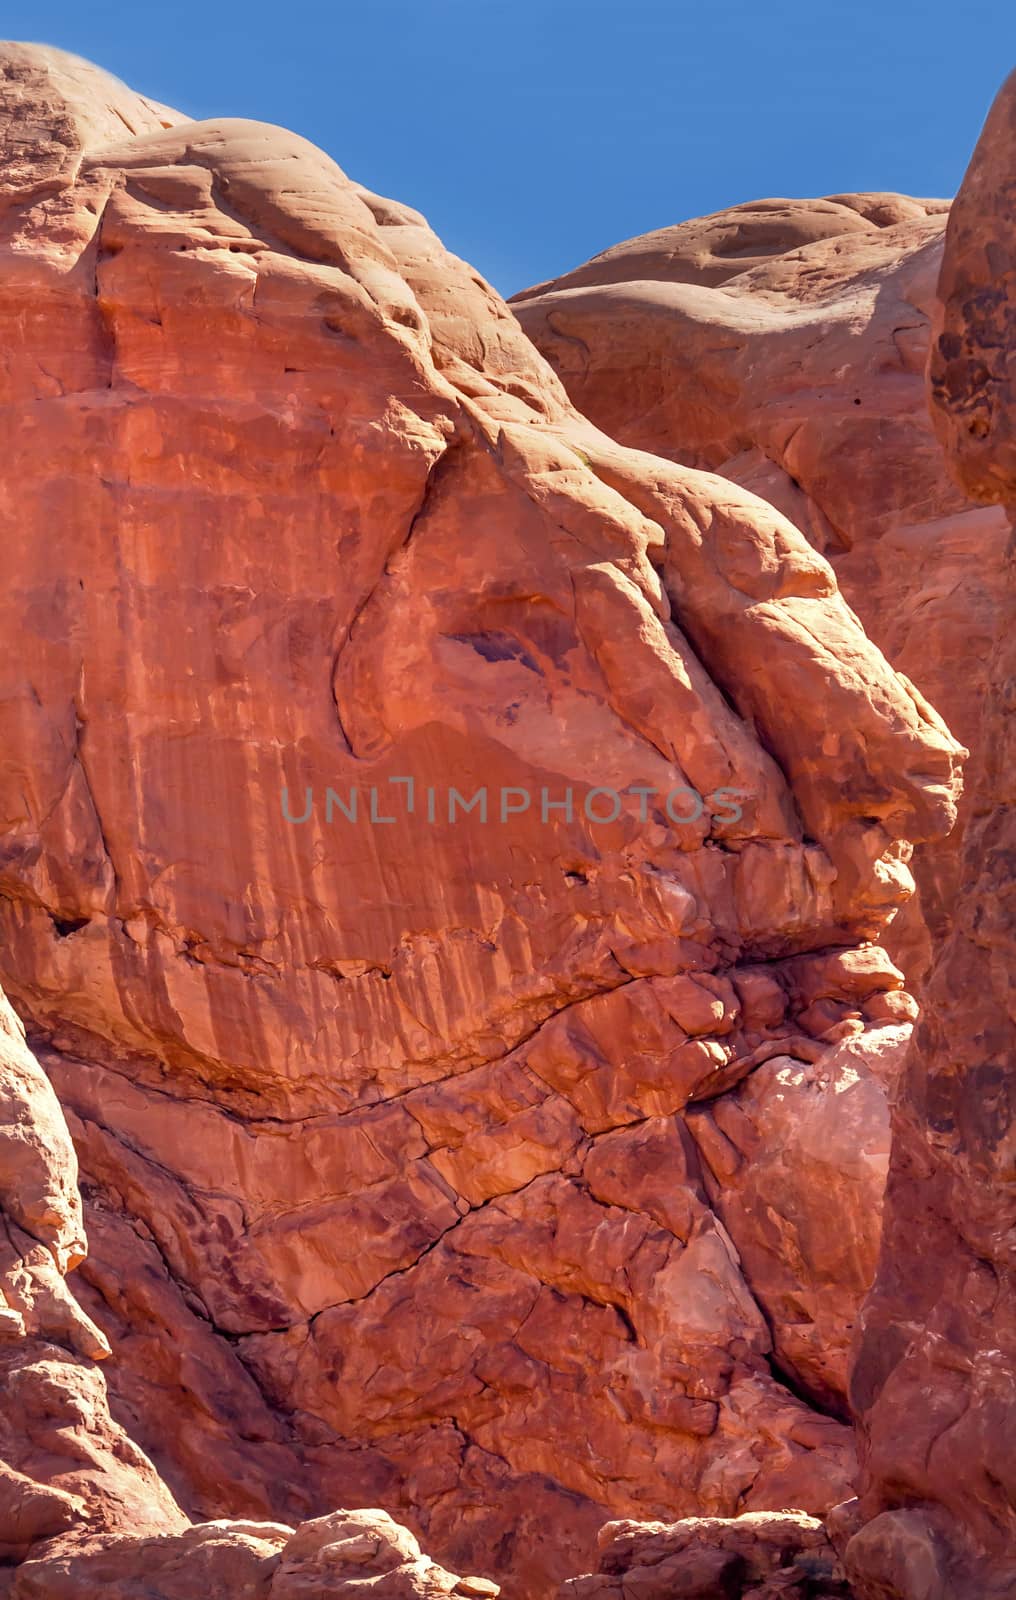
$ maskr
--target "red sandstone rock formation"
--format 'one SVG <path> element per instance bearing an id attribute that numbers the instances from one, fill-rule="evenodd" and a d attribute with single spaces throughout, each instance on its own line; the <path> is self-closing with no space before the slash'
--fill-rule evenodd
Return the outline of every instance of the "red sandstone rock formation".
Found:
<path id="1" fill-rule="evenodd" d="M 195 1596 L 214 1596 L 216 1600 L 356 1600 L 366 1594 L 392 1600 L 497 1600 L 498 1586 L 482 1578 L 458 1578 L 422 1555 L 414 1537 L 379 1510 L 340 1511 L 305 1523 L 295 1531 L 279 1525 L 220 1521 L 198 1525 L 177 1533 L 153 1537 L 89 1538 L 49 1549 L 18 1567 L 10 1600 L 195 1600 Z"/>
<path id="2" fill-rule="evenodd" d="M 908 893 L 910 842 L 939 836 L 953 819 L 957 747 L 936 714 L 866 639 L 824 560 L 782 513 L 737 485 L 618 444 L 584 420 L 496 294 L 443 248 L 416 212 L 366 193 L 295 135 L 243 121 L 188 123 L 53 51 L 9 47 L 0 76 L 0 320 L 4 328 L 5 546 L 0 972 L 67 1113 L 81 1164 L 91 1254 L 78 1273 L 85 1308 L 110 1339 L 109 1405 L 190 1517 L 298 1521 L 383 1504 L 449 1564 L 505 1578 L 505 1596 L 536 1600 L 581 1566 L 604 1518 L 828 1507 L 850 1493 L 854 1462 L 842 1415 L 846 1339 L 871 1270 L 888 1146 L 884 1084 L 913 1006 L 875 941 Z M 16 1594 L 131 1593 L 139 1562 L 207 1591 L 221 1556 L 214 1531 L 180 1528 L 149 1545 L 94 1543 L 18 1573 Z M 345 1540 L 262 1529 L 227 1539 L 230 1580 L 254 1593 L 316 1594 L 331 1578 L 279 1575 Z"/>
<path id="3" fill-rule="evenodd" d="M 111 1417 L 102 1373 L 93 1363 L 111 1355 L 105 1337 L 76 1304 L 63 1279 L 85 1253 L 75 1154 L 53 1090 L 25 1045 L 23 1031 L 0 992 L 0 1395 L 0 1593 L 14 1600 L 189 1600 L 200 1594 L 220 1600 L 304 1600 L 362 1594 L 365 1581 L 385 1600 L 430 1600 L 439 1596 L 494 1597 L 498 1587 L 480 1578 L 459 1579 L 422 1556 L 415 1539 L 380 1510 L 340 1511 L 293 1529 L 275 1524 L 220 1521 L 192 1528 L 150 1462 Z"/>
<path id="4" fill-rule="evenodd" d="M 95 1532 L 126 1527 L 152 1532 L 173 1531 L 186 1521 L 150 1465 L 109 1416 L 102 1375 L 93 1362 L 110 1355 L 108 1341 L 68 1293 L 63 1277 L 84 1257 L 85 1245 L 74 1151 L 54 1091 L 24 1043 L 23 1029 L 0 993 L 0 1393 L 0 1561 L 16 1561 L 36 1545 L 86 1521 Z"/>
<path id="5" fill-rule="evenodd" d="M 605 1525 L 598 1539 L 600 1556 L 597 1572 L 564 1583 L 559 1600 L 710 1600 L 821 1600 L 849 1600 L 850 1589 L 820 1521 L 798 1513 L 751 1513 L 735 1519 L 689 1519 L 675 1524 L 618 1522 Z"/>
<path id="6" fill-rule="evenodd" d="M 758 493 L 786 514 L 832 562 L 845 597 L 893 664 L 919 685 L 979 762 L 978 733 L 990 652 L 1002 622 L 1003 558 L 1009 528 L 999 505 L 986 505 L 951 477 L 927 415 L 924 374 L 948 204 L 893 195 L 839 195 L 820 200 L 764 200 L 677 225 L 614 247 L 569 274 L 517 296 L 512 307 L 583 413 L 623 443 L 717 472 Z M 960 855 L 969 799 L 950 838 L 918 851 L 915 864 L 924 918 L 913 902 L 886 936 L 912 987 L 920 987 L 935 945 L 948 933 L 960 881 Z"/>
<path id="7" fill-rule="evenodd" d="M 998 640 L 987 662 L 988 685 L 978 739 L 983 758 L 962 860 L 963 890 L 952 931 L 938 957 L 894 1112 L 892 1163 L 883 1249 L 876 1287 L 866 1306 L 852 1389 L 865 1444 L 860 1516 L 867 1522 L 846 1548 L 846 1565 L 862 1600 L 998 1600 L 1016 1593 L 1016 1483 L 1013 1442 L 1016 1425 L 1016 1117 L 1012 1101 L 1016 1044 L 1016 743 L 1013 693 L 1016 682 L 1016 581 L 1010 545 Z M 1016 512 L 1016 387 L 1011 369 L 1016 342 L 1016 80 L 1012 76 L 996 101 L 951 214 L 939 286 L 941 304 L 929 368 L 933 417 L 952 471 L 968 494 Z"/>
<path id="8" fill-rule="evenodd" d="M 521 299 L 518 314 L 590 414 L 623 437 L 681 458 L 703 459 L 797 513 L 896 659 L 909 650 L 976 751 L 966 839 L 938 888 L 946 935 L 928 986 L 927 1005 L 897 1090 L 883 1256 L 868 1304 L 851 1388 L 865 1443 L 862 1495 L 829 1518 L 855 1594 L 865 1600 L 991 1600 L 1016 1593 L 1016 1490 L 1012 1474 L 1014 1371 L 1012 1059 L 1016 1033 L 1013 993 L 1013 629 L 1016 613 L 1008 524 L 1016 498 L 1016 403 L 1009 369 L 1016 342 L 1016 242 L 1012 204 L 1016 163 L 1016 79 L 996 103 L 941 241 L 937 222 L 923 245 L 896 196 L 877 236 L 845 217 L 839 239 L 801 249 L 802 233 L 837 232 L 833 213 L 857 200 L 752 206 L 631 242 Z M 608 1526 L 599 1573 L 564 1586 L 567 1595 L 742 1594 L 766 1545 L 749 1517 L 731 1523 Z M 931 422 L 947 467 L 970 502 L 991 511 L 949 512 L 951 489 L 928 455 L 932 432 L 922 413 L 924 353 L 930 344 Z M 868 447 L 875 472 L 851 485 L 846 462 L 862 463 L 872 408 L 880 421 Z M 757 1294 L 766 1274 L 749 1234 L 738 1245 Z M 739 1188 L 729 1181 L 715 1202 L 732 1230 Z M 896 500 L 872 520 L 857 513 L 873 492 Z M 909 578 L 898 560 L 907 547 L 924 551 L 920 570 Z M 819 367 L 844 356 L 835 387 L 823 388 Z M 857 263 L 881 257 L 881 271 L 866 284 Z M 782 1147 L 770 1137 L 761 1160 L 782 1163 Z M 966 547 L 954 538 L 960 520 L 977 536 Z M 919 315 L 914 327 L 896 326 L 907 304 Z M 930 612 L 939 619 L 922 638 L 918 620 Z M 972 638 L 961 632 L 972 610 L 978 622 Z M 796 407 L 805 421 L 784 437 Z M 763 244 L 777 259 L 763 267 Z"/>

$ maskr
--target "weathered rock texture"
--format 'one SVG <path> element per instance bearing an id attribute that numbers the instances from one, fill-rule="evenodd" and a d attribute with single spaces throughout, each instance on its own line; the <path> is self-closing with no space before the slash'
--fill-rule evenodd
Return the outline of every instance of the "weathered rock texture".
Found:
<path id="1" fill-rule="evenodd" d="M 91 1537 L 52 1546 L 18 1567 L 9 1600 L 194 1600 L 198 1596 L 214 1596 L 216 1600 L 355 1600 L 366 1595 L 388 1600 L 496 1600 L 498 1586 L 481 1578 L 458 1578 L 422 1555 L 415 1537 L 380 1510 L 340 1511 L 305 1523 L 296 1529 L 264 1523 L 216 1521 L 189 1527 L 177 1533 L 148 1537 Z"/>
<path id="2" fill-rule="evenodd" d="M 886 193 L 754 202 L 620 244 L 562 278 L 523 293 L 512 306 L 583 412 L 618 440 L 724 476 L 757 492 L 785 513 L 831 561 L 847 600 L 894 665 L 917 683 L 978 761 L 980 720 L 991 649 L 1003 622 L 1005 515 L 951 476 L 928 417 L 924 376 L 948 204 Z M 886 937 L 912 988 L 920 988 L 933 951 L 946 937 L 959 888 L 963 831 L 974 802 L 967 796 L 953 834 L 916 854 L 915 871 L 921 892 Z"/>
<path id="3" fill-rule="evenodd" d="M 1016 1593 L 1016 1113 L 1013 1101 L 1016 1015 L 1016 580 L 1010 546 L 1000 634 L 986 664 L 988 683 L 978 741 L 983 757 L 962 859 L 963 891 L 950 935 L 939 954 L 893 1116 L 893 1150 L 883 1251 L 876 1286 L 866 1308 L 851 1392 L 866 1439 L 860 1514 L 867 1522 L 846 1548 L 847 1567 L 863 1600 L 994 1600 Z M 950 217 L 939 287 L 941 306 L 929 368 L 934 424 L 958 483 L 972 496 L 1016 510 L 1016 75 L 995 103 Z"/>
<path id="4" fill-rule="evenodd" d="M 64 1282 L 65 1274 L 84 1258 L 85 1244 L 75 1156 L 60 1107 L 48 1081 L 24 1043 L 23 1029 L 0 993 L 0 1395 L 0 1562 L 17 1561 L 37 1543 L 87 1522 L 93 1532 L 131 1528 L 156 1532 L 176 1530 L 186 1521 L 151 1465 L 110 1418 L 102 1375 L 93 1362 L 109 1355 L 107 1339 L 77 1305 Z"/>
<path id="5" fill-rule="evenodd" d="M 497 295 L 440 244 L 417 213 L 363 191 L 299 137 L 246 121 L 186 123 L 57 52 L 13 46 L 0 69 L 3 597 L 0 973 L 67 1113 L 81 1166 L 91 1253 L 78 1272 L 85 1308 L 113 1345 L 109 1405 L 190 1517 L 301 1522 L 343 1507 L 385 1506 L 452 1567 L 505 1577 L 505 1595 L 534 1600 L 588 1564 L 593 1533 L 609 1514 L 653 1519 L 797 1507 L 817 1513 L 850 1494 L 854 1469 L 843 1387 L 851 1324 L 872 1271 L 889 1141 L 885 1094 L 914 1008 L 877 940 L 910 890 L 910 841 L 939 837 L 953 820 L 958 748 L 937 715 L 866 639 L 825 560 L 783 514 L 739 485 L 618 444 L 585 421 Z M 198 1593 L 219 1559 L 215 1533 L 178 1529 L 150 1546 L 78 1551 L 51 1592 L 134 1593 L 135 1558 L 173 1573 L 200 1551 Z M 229 1548 L 256 1594 L 280 1542 L 257 1531 Z"/>
<path id="6" fill-rule="evenodd" d="M 748 1514 L 735 1519 L 689 1519 L 674 1524 L 618 1522 L 605 1525 L 599 1537 L 600 1560 L 597 1572 L 564 1583 L 558 1600 L 726 1600 L 743 1596 L 745 1600 L 849 1600 L 850 1592 L 841 1566 L 820 1521 L 797 1512 Z"/>
<path id="7" fill-rule="evenodd" d="M 23 1030 L 0 992 L 0 1396 L 0 1593 L 16 1600 L 181 1600 L 205 1594 L 219 1600 L 299 1600 L 362 1594 L 366 1585 L 383 1600 L 427 1600 L 437 1596 L 496 1597 L 498 1587 L 480 1578 L 458 1579 L 423 1556 L 414 1537 L 380 1510 L 340 1511 L 298 1527 L 221 1521 L 192 1528 L 152 1464 L 110 1416 L 103 1376 L 93 1363 L 111 1354 L 104 1336 L 77 1305 L 63 1280 L 85 1253 L 75 1153 L 52 1088 L 25 1045 Z"/>

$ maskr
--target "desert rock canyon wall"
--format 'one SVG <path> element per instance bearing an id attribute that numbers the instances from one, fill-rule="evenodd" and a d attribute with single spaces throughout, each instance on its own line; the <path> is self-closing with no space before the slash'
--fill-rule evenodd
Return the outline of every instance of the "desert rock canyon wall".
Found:
<path id="1" fill-rule="evenodd" d="M 780 508 L 830 560 L 847 601 L 892 663 L 921 688 L 976 759 L 990 653 L 1002 623 L 1003 571 L 1009 527 L 1001 505 L 984 503 L 952 475 L 929 418 L 925 373 L 948 211 L 947 202 L 890 194 L 754 202 L 620 244 L 561 278 L 518 295 L 512 307 L 583 413 L 620 441 L 730 478 Z M 970 773 L 957 827 L 946 838 L 919 848 L 913 865 L 920 891 L 885 938 L 916 992 L 949 928 L 961 880 L 962 839 L 972 803 Z"/>
<path id="2" fill-rule="evenodd" d="M 934 1004 L 975 938 L 926 972 L 1002 791 L 1003 751 L 974 724 L 997 669 L 961 684 L 944 664 L 966 621 L 985 644 L 1003 629 L 1004 496 L 964 466 L 955 487 L 923 410 L 923 364 L 947 207 L 892 197 L 842 197 L 736 225 L 759 257 L 732 290 L 712 218 L 641 254 L 693 306 L 652 310 L 653 351 L 684 350 L 684 366 L 648 361 L 638 319 L 560 321 L 571 287 L 543 288 L 510 308 L 406 206 L 371 195 L 295 134 L 235 119 L 194 124 L 59 51 L 7 45 L 0 59 L 0 311 L 4 348 L 0 979 L 25 1029 L 4 1012 L 0 1194 L 3 1212 L 0 1593 L 21 1600 L 221 1594 L 231 1600 L 441 1596 L 645 1595 L 626 1566 L 685 1563 L 688 1594 L 846 1593 L 818 1519 L 855 1493 L 850 1351 L 877 1260 L 897 1084 L 889 1235 L 859 1364 L 898 1322 L 891 1255 L 922 1204 L 903 1167 L 927 1129 L 907 1045 L 916 1009 L 899 962 Z M 839 1523 L 861 1585 L 865 1529 L 901 1500 L 878 1453 L 888 1382 L 861 1397 L 865 1424 L 861 1501 Z M 608 407 L 619 352 L 660 386 L 641 427 Z M 963 802 L 963 856 L 951 842 L 964 750 L 921 691 L 946 704 L 986 798 Z M 673 1520 L 746 1514 L 695 1545 Z M 966 289 L 947 290 L 945 338 L 962 338 Z M 962 1178 L 990 1187 L 974 1122 Z M 857 414 L 847 358 L 873 373 Z M 694 319 L 730 359 L 696 357 Z M 607 1520 L 605 1572 L 582 1578 Z M 924 916 L 909 911 L 915 845 Z"/>
<path id="3" fill-rule="evenodd" d="M 893 1146 L 882 1255 L 876 1286 L 863 1312 L 863 1335 L 853 1373 L 852 1398 L 863 1429 L 862 1514 L 870 1520 L 847 1549 L 848 1567 L 862 1597 L 925 1591 L 931 1600 L 1001 1600 L 1016 1592 L 1016 1483 L 1013 1442 L 1016 1419 L 1016 1106 L 1012 1092 L 1016 1040 L 1016 574 L 1011 537 L 998 593 L 1001 626 L 986 659 L 987 685 L 975 741 L 978 758 L 961 861 L 962 891 L 928 986 L 925 1008 L 910 1050 L 893 1119 Z M 966 493 L 1016 518 L 1016 73 L 995 102 L 949 220 L 929 369 L 932 415 L 950 469 Z"/>

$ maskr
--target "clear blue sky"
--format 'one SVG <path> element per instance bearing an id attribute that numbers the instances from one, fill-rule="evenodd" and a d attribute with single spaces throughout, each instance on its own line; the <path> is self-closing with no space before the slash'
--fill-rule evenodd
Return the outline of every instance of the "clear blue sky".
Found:
<path id="1" fill-rule="evenodd" d="M 287 125 L 321 145 L 359 182 L 420 208 L 447 243 L 507 293 L 562 271 L 620 239 L 750 198 L 875 188 L 941 196 L 955 191 L 992 94 L 1016 60 L 1016 5 L 1007 0 L 811 0 L 355 0 L 5 0 L 0 17 L 8 37 L 44 41 L 89 57 L 138 88 L 197 117 L 231 113 Z"/>

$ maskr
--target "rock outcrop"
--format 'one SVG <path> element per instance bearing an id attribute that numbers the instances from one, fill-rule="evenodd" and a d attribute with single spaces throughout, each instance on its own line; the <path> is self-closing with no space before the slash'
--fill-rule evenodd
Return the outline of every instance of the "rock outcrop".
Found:
<path id="1" fill-rule="evenodd" d="M 111 1353 L 103 1333 L 80 1309 L 65 1282 L 66 1274 L 81 1262 L 86 1250 L 74 1152 L 55 1093 L 25 1044 L 23 1031 L 6 1000 L 0 993 L 0 1395 L 0 1563 L 16 1562 L 38 1544 L 86 1523 L 92 1532 L 114 1533 L 124 1528 L 155 1533 L 174 1532 L 187 1521 L 153 1468 L 110 1417 L 102 1375 L 96 1364 Z"/>
<path id="2" fill-rule="evenodd" d="M 854 1594 L 866 1600 L 991 1600 L 1016 1593 L 1016 1495 L 1011 1466 L 1016 1361 L 1013 1266 L 1014 861 L 1014 590 L 1011 527 L 1016 496 L 1016 401 L 1010 367 L 1016 342 L 1016 81 L 1010 80 L 994 108 L 947 224 L 944 205 L 892 196 L 839 196 L 816 202 L 760 202 L 619 245 L 567 276 L 517 297 L 517 314 L 587 414 L 624 441 L 728 474 L 786 510 L 830 558 L 845 591 L 887 653 L 931 693 L 974 752 L 960 829 L 917 855 L 932 940 L 917 944 L 913 920 L 898 943 L 919 978 L 935 943 L 923 1017 L 896 1085 L 884 1244 L 876 1285 L 866 1305 L 850 1391 L 863 1437 L 862 1495 L 829 1518 Z M 714 1545 L 685 1526 L 606 1529 L 602 1569 L 565 1592 L 612 1593 L 708 1593 Z M 728 1179 L 716 1200 L 758 1293 L 770 1279 L 754 1237 L 738 1237 L 740 1186 Z M 801 1151 L 770 1126 L 748 1172 L 749 1189 L 761 1164 L 802 1171 Z M 729 1571 L 730 1592 L 740 1594 L 751 1575 Z M 756 1073 L 738 1093 L 751 1095 L 764 1080 Z M 790 1112 L 798 1141 L 808 1124 Z M 836 1304 L 826 1285 L 819 1304 Z"/>
<path id="3" fill-rule="evenodd" d="M 866 1444 L 859 1516 L 865 1523 L 846 1547 L 846 1565 L 862 1600 L 999 1600 L 1016 1592 L 1016 1479 L 1012 1444 L 1016 1415 L 1016 1108 L 1012 1099 L 1016 1045 L 1016 577 L 1010 545 L 999 635 L 986 664 L 988 685 L 977 743 L 983 754 L 962 861 L 962 892 L 951 933 L 939 953 L 894 1110 L 892 1161 L 882 1255 L 875 1289 L 866 1307 L 851 1392 Z M 967 494 L 1016 513 L 1016 209 L 1016 80 L 1013 75 L 995 103 L 950 216 L 939 287 L 940 307 L 929 367 L 933 417 L 951 469 Z"/>
<path id="4" fill-rule="evenodd" d="M 384 1600 L 437 1600 L 438 1596 L 496 1597 L 497 1586 L 481 1578 L 457 1578 L 423 1556 L 414 1537 L 380 1510 L 339 1511 L 298 1527 L 222 1521 L 192 1527 L 154 1467 L 110 1415 L 103 1373 L 95 1364 L 111 1354 L 106 1338 L 78 1306 L 64 1279 L 86 1254 L 75 1155 L 56 1096 L 25 1043 L 23 1030 L 0 992 L 0 1396 L 0 1593 L 13 1600 L 189 1600 L 202 1593 L 220 1600 L 299 1600 L 362 1594 L 366 1583 Z"/>
<path id="5" fill-rule="evenodd" d="M 744 1595 L 745 1600 L 849 1600 L 850 1592 L 840 1563 L 820 1521 L 795 1512 L 749 1514 L 733 1519 L 694 1518 L 673 1524 L 608 1523 L 600 1533 L 598 1572 L 565 1582 L 558 1600 L 710 1600 L 727 1600 Z"/>
<path id="6" fill-rule="evenodd" d="M 1003 624 L 1005 515 L 952 478 L 929 419 L 924 379 L 948 204 L 886 193 L 754 202 L 619 244 L 569 274 L 517 296 L 512 305 L 527 332 L 555 368 L 580 410 L 620 441 L 727 477 L 761 495 L 788 516 L 831 561 L 846 599 L 893 664 L 919 685 L 974 756 L 968 780 L 980 770 L 979 728 L 992 644 Z M 949 928 L 960 885 L 963 834 L 973 802 L 968 793 L 951 836 L 917 851 L 914 868 L 921 892 L 887 933 L 886 943 L 916 992 Z"/>
<path id="7" fill-rule="evenodd" d="M 422 1555 L 416 1539 L 380 1510 L 340 1511 L 306 1523 L 295 1530 L 272 1524 L 219 1521 L 192 1526 L 177 1533 L 151 1537 L 87 1538 L 45 1551 L 20 1565 L 10 1591 L 11 1600 L 193 1600 L 199 1595 L 215 1596 L 215 1600 L 355 1600 L 367 1593 L 381 1600 L 497 1600 L 498 1586 L 482 1578 L 458 1578 Z"/>
<path id="8" fill-rule="evenodd" d="M 79 1155 L 91 1252 L 78 1271 L 84 1309 L 111 1344 L 109 1411 L 156 1464 L 174 1526 L 31 1557 L 18 1570 L 16 1595 L 135 1594 L 136 1563 L 207 1592 L 223 1560 L 248 1594 L 319 1594 L 321 1564 L 355 1559 L 326 1518 L 384 1506 L 448 1566 L 503 1580 L 506 1598 L 537 1600 L 585 1565 L 595 1531 L 609 1515 L 646 1519 L 831 1506 L 851 1493 L 855 1461 L 844 1417 L 846 1346 L 873 1264 L 889 1140 L 885 1092 L 914 1007 L 878 941 L 910 892 L 909 849 L 954 821 L 959 749 L 937 714 L 866 638 L 824 558 L 782 512 L 736 483 L 618 443 L 585 420 L 497 294 L 444 248 L 415 211 L 365 192 L 303 139 L 253 122 L 187 122 L 60 53 L 15 45 L 0 66 L 0 311 L 5 452 L 0 883 L 0 974 L 66 1113 Z"/>

